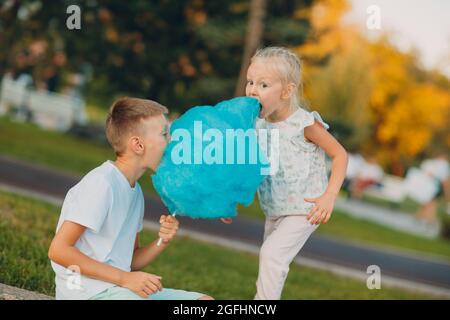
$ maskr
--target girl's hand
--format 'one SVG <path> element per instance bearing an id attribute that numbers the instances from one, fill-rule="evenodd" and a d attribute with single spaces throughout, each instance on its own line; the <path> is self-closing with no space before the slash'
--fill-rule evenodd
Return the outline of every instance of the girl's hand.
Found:
<path id="1" fill-rule="evenodd" d="M 162 238 L 164 243 L 168 243 L 175 235 L 179 227 L 179 223 L 177 219 L 174 217 L 170 215 L 162 215 L 160 218 L 160 224 L 159 237 Z"/>
<path id="2" fill-rule="evenodd" d="M 311 224 L 326 224 L 330 218 L 333 210 L 335 201 L 336 199 L 336 195 L 332 193 L 326 192 L 323 195 L 317 198 L 305 198 L 304 200 L 311 203 L 315 203 L 315 205 L 308 215 L 306 220 L 309 220 Z"/>
<path id="3" fill-rule="evenodd" d="M 233 220 L 231 219 L 233 218 L 222 218 L 220 219 L 223 223 L 227 224 L 231 224 Z"/>

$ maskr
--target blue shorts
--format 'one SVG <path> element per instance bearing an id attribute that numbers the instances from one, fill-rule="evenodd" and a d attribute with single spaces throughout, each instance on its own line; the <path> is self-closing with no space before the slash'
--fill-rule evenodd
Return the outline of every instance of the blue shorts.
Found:
<path id="1" fill-rule="evenodd" d="M 89 300 L 197 300 L 205 294 L 194 292 L 174 289 L 164 288 L 162 290 L 150 295 L 146 298 L 143 298 L 132 291 L 126 288 L 118 286 L 114 286 L 109 288 L 90 298 Z"/>

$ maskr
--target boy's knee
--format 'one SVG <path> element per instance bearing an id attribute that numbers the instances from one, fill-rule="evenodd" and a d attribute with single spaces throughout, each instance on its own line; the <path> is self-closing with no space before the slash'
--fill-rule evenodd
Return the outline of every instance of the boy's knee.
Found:
<path id="1" fill-rule="evenodd" d="M 198 300 L 216 300 L 210 296 L 206 295 L 201 296 Z"/>

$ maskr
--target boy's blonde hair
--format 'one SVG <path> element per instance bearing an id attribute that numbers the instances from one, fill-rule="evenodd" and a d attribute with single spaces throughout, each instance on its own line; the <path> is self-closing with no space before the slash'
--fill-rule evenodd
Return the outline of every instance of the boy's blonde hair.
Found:
<path id="1" fill-rule="evenodd" d="M 290 50 L 284 47 L 276 47 L 273 46 L 260 49 L 259 48 L 251 59 L 252 62 L 257 59 L 263 58 L 266 59 L 273 59 L 277 62 L 271 65 L 279 75 L 284 85 L 292 83 L 297 87 L 291 98 L 290 104 L 291 108 L 297 108 L 300 106 L 301 92 L 302 87 L 301 82 L 302 65 L 298 56 Z"/>
<path id="2" fill-rule="evenodd" d="M 168 113 L 168 109 L 164 106 L 154 101 L 150 100 L 127 97 L 122 97 L 114 102 L 109 111 L 106 121 L 106 137 L 118 157 L 125 151 L 125 139 L 127 139 L 130 134 L 137 133 L 137 134 L 141 133 L 141 120 L 146 118 Z"/>

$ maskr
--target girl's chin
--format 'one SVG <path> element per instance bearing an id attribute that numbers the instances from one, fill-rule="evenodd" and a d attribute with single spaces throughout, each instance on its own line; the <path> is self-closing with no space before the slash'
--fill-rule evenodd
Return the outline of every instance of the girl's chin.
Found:
<path id="1" fill-rule="evenodd" d="M 266 118 L 267 116 L 267 110 L 266 110 L 263 108 L 261 108 L 259 115 L 260 118 Z"/>

